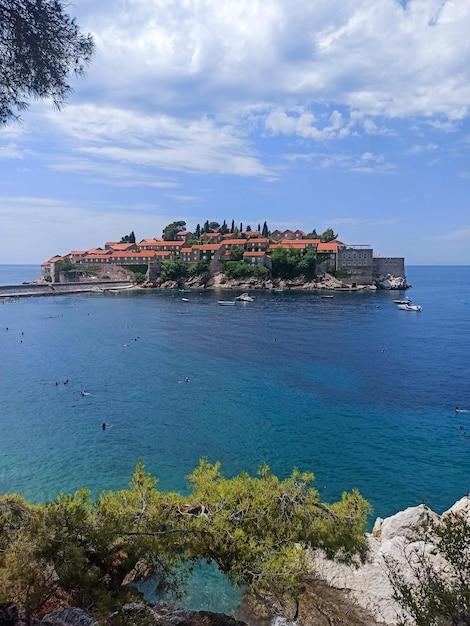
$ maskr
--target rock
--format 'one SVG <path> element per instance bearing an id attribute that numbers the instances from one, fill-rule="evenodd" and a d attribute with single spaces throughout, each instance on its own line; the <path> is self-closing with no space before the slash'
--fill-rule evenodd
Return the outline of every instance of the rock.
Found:
<path id="1" fill-rule="evenodd" d="M 462 514 L 469 523 L 470 521 L 470 495 L 466 495 L 461 499 L 454 504 L 450 509 L 442 514 L 443 519 L 449 515 L 454 514 Z"/>
<path id="2" fill-rule="evenodd" d="M 180 608 L 170 604 L 163 603 L 150 607 L 144 604 L 138 603 L 132 603 L 123 606 L 121 611 L 115 615 L 117 623 L 122 623 L 123 617 L 128 624 L 132 624 L 142 622 L 148 624 L 154 623 L 157 626 L 246 626 L 245 622 L 239 621 L 231 617 L 221 613 L 214 613 L 206 611 L 192 611 Z"/>
<path id="3" fill-rule="evenodd" d="M 98 626 L 98 623 L 85 611 L 83 609 L 71 607 L 65 607 L 56 610 L 44 617 L 40 622 L 41 626 Z"/>
<path id="4" fill-rule="evenodd" d="M 369 559 L 365 564 L 358 567 L 342 565 L 326 559 L 321 551 L 314 551 L 311 557 L 314 563 L 317 576 L 328 585 L 342 592 L 353 602 L 370 613 L 377 622 L 389 626 L 396 626 L 402 609 L 393 598 L 393 590 L 387 574 L 386 559 L 393 559 L 403 574 L 410 579 L 414 577 L 413 567 L 425 553 L 437 571 L 445 572 L 448 565 L 432 544 L 417 540 L 416 531 L 428 518 L 437 523 L 449 514 L 463 514 L 470 517 L 470 496 L 465 496 L 440 516 L 424 505 L 408 508 L 386 519 L 377 518 L 373 527 L 372 533 L 367 536 L 369 547 Z"/>
<path id="5" fill-rule="evenodd" d="M 379 276 L 374 282 L 376 286 L 381 289 L 398 290 L 402 289 L 406 289 L 411 286 L 407 284 L 405 277 L 399 276 L 394 276 L 389 274 Z"/>
<path id="6" fill-rule="evenodd" d="M 422 504 L 416 507 L 411 507 L 399 512 L 388 518 L 382 521 L 381 528 L 381 538 L 382 542 L 390 540 L 399 537 L 406 539 L 408 541 L 413 541 L 417 527 L 421 526 L 426 519 L 430 516 L 435 521 L 439 521 L 439 516 Z"/>
<path id="7" fill-rule="evenodd" d="M 40 626 L 39 620 L 25 613 L 19 612 L 16 604 L 12 602 L 8 602 L 4 603 L 0 603 L 0 626 Z"/>

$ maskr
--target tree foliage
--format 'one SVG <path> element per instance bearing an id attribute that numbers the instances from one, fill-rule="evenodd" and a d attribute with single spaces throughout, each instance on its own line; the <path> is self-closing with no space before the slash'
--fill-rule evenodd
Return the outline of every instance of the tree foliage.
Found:
<path id="1" fill-rule="evenodd" d="M 387 560 L 388 572 L 394 591 L 394 596 L 404 610 L 399 622 L 400 626 L 470 626 L 470 520 L 462 513 L 446 515 L 443 519 L 437 521 L 429 516 L 426 521 L 416 532 L 415 540 L 407 550 L 406 558 L 409 571 L 390 556 Z"/>
<path id="2" fill-rule="evenodd" d="M 182 220 L 171 223 L 164 228 L 162 232 L 162 236 L 165 241 L 174 241 L 178 232 L 183 230 L 186 226 L 186 222 Z"/>
<path id="3" fill-rule="evenodd" d="M 268 274 L 268 270 L 266 267 L 254 265 L 246 261 L 241 260 L 237 261 L 228 260 L 223 263 L 224 273 L 228 278 L 250 277 L 265 278 Z"/>
<path id="4" fill-rule="evenodd" d="M 134 231 L 130 231 L 132 232 L 128 235 L 122 236 L 120 242 L 118 243 L 128 243 L 135 244 L 136 240 L 135 236 Z"/>
<path id="5" fill-rule="evenodd" d="M 28 107 L 27 100 L 31 98 L 51 98 L 58 109 L 63 105 L 72 89 L 68 83 L 70 74 L 83 75 L 92 55 L 94 46 L 91 36 L 82 34 L 74 19 L 69 16 L 65 10 L 68 5 L 60 0 L 0 0 L 0 125 L 18 117 L 18 112 Z"/>
<path id="6" fill-rule="evenodd" d="M 188 264 L 178 257 L 163 261 L 160 274 L 161 277 L 164 281 L 169 280 L 176 280 L 184 278 L 188 276 L 189 271 Z"/>
<path id="7" fill-rule="evenodd" d="M 127 582 L 156 576 L 160 588 L 178 588 L 184 565 L 203 560 L 216 563 L 235 585 L 247 585 L 253 591 L 296 600 L 302 590 L 305 577 L 312 571 L 306 553 L 310 546 L 323 548 L 329 556 L 349 563 L 357 554 L 362 561 L 366 557 L 365 524 L 369 506 L 356 491 L 344 495 L 339 502 L 328 504 L 320 502 L 318 492 L 312 487 L 313 475 L 294 470 L 288 478 L 281 480 L 271 474 L 267 465 L 262 466 L 256 478 L 244 473 L 229 479 L 223 477 L 219 463 L 211 464 L 204 458 L 188 478 L 191 490 L 188 496 L 157 490 L 157 480 L 146 473 L 142 461 L 138 462 L 128 489 L 101 494 L 97 501 L 92 500 L 88 491 L 81 489 L 73 495 L 60 494 L 57 499 L 42 506 L 30 506 L 18 496 L 0 496 L 0 600 L 15 601 L 23 608 L 38 614 L 43 610 L 67 602 L 93 610 L 109 610 L 136 596 L 137 591 Z"/>
<path id="8" fill-rule="evenodd" d="M 317 260 L 317 252 L 313 249 L 309 249 L 304 253 L 296 249 L 287 248 L 287 249 L 279 247 L 274 250 L 271 256 L 272 264 L 272 275 L 276 278 L 293 279 L 303 274 L 309 280 L 315 276 Z"/>
<path id="9" fill-rule="evenodd" d="M 327 228 L 320 236 L 320 238 L 322 242 L 327 242 L 335 240 L 337 238 L 337 234 L 335 234 L 332 228 Z"/>

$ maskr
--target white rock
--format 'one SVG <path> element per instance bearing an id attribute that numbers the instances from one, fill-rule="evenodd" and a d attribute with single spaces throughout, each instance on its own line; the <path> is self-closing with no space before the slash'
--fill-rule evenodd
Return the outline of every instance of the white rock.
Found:
<path id="1" fill-rule="evenodd" d="M 416 540 L 416 529 L 429 517 L 437 523 L 445 515 L 462 512 L 470 518 L 470 495 L 460 500 L 440 517 L 424 505 L 408 508 L 386 519 L 376 518 L 372 533 L 367 535 L 369 547 L 369 561 L 357 568 L 351 566 L 341 565 L 326 559 L 321 551 L 314 551 L 311 556 L 317 575 L 329 585 L 343 591 L 360 606 L 369 611 L 378 622 L 391 626 L 396 626 L 401 610 L 397 602 L 393 600 L 393 591 L 388 575 L 386 560 L 391 558 L 397 562 L 403 576 L 411 580 L 415 576 L 413 566 L 423 554 L 429 556 L 437 568 L 444 573 L 448 569 L 448 565 L 438 553 L 432 544 Z"/>

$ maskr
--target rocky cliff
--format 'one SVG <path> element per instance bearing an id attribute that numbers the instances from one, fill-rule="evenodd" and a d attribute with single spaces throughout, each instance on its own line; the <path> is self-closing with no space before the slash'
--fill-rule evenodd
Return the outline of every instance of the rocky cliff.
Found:
<path id="1" fill-rule="evenodd" d="M 388 577 L 386 561 L 387 557 L 392 557 L 398 564 L 403 574 L 411 579 L 414 575 L 411 565 L 414 555 L 425 553 L 438 571 L 445 571 L 446 564 L 432 545 L 416 540 L 416 529 L 430 518 L 438 523 L 451 514 L 463 514 L 470 522 L 470 496 L 465 496 L 440 516 L 424 505 L 408 508 L 386 519 L 377 518 L 372 533 L 368 535 L 370 558 L 365 565 L 358 567 L 339 565 L 328 560 L 319 552 L 312 553 L 312 558 L 315 564 L 317 576 L 329 586 L 338 590 L 360 607 L 366 610 L 381 624 L 396 626 L 400 609 L 399 605 L 392 599 L 392 588 Z"/>

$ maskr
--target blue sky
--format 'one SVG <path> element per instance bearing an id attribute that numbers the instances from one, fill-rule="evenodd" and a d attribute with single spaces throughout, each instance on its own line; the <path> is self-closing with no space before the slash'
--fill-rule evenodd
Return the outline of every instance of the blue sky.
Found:
<path id="1" fill-rule="evenodd" d="M 48 102 L 33 102 L 19 122 L 0 129 L 0 212 L 3 235 L 0 263 L 41 263 L 53 255 L 100 245 L 134 231 L 138 240 L 159 235 L 168 223 L 182 218 L 190 231 L 207 220 L 248 223 L 253 229 L 266 220 L 270 229 L 285 228 L 322 231 L 331 226 L 344 243 L 369 245 L 381 256 L 404 256 L 407 264 L 470 264 L 470 36 L 470 2 L 429 0 L 167 0 L 78 0 L 68 9 L 84 31 L 93 33 L 97 50 L 85 78 L 72 81 L 73 95 L 60 113 Z"/>

